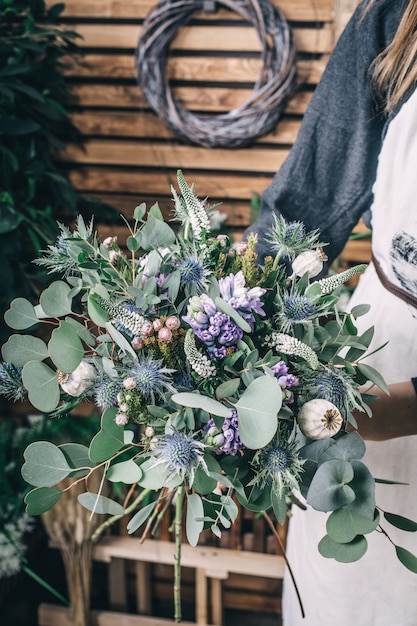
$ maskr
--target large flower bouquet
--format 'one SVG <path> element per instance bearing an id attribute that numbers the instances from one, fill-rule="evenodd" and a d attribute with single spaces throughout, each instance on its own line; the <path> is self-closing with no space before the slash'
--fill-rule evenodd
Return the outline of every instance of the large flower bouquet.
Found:
<path id="1" fill-rule="evenodd" d="M 339 306 L 338 290 L 345 281 L 365 268 L 361 265 L 319 280 L 325 254 L 317 232 L 305 232 L 304 225 L 277 219 L 269 235 L 272 255 L 257 263 L 255 235 L 233 247 L 226 236 L 210 236 L 210 209 L 178 171 L 179 193 L 172 187 L 176 230 L 164 221 L 159 205 L 135 207 L 124 252 L 113 237 L 100 242 L 90 225 L 79 216 L 74 232 L 61 225 L 61 237 L 36 262 L 61 276 L 41 294 L 38 306 L 21 297 L 14 300 L 6 314 L 6 323 L 16 331 L 3 346 L 0 373 L 0 391 L 13 399 L 27 398 L 36 409 L 59 419 L 82 401 L 94 401 L 103 414 L 89 445 L 37 441 L 26 448 L 22 477 L 35 488 L 26 496 L 27 513 L 40 514 L 52 507 L 63 494 L 58 484 L 65 478 L 74 483 L 85 481 L 86 491 L 78 498 L 81 506 L 115 520 L 126 514 L 129 534 L 145 528 L 147 533 L 173 505 L 178 555 L 184 517 L 188 542 L 196 546 L 202 530 L 209 529 L 218 536 L 234 522 L 240 505 L 284 523 L 289 502 L 305 501 L 317 510 L 329 513 L 326 535 L 318 546 L 322 555 L 344 561 L 358 560 L 367 550 L 366 535 L 378 529 L 381 515 L 375 504 L 375 479 L 362 461 L 366 446 L 356 430 L 354 411 L 371 411 L 361 390 L 366 381 L 384 388 L 384 380 L 364 360 L 373 334 L 371 329 L 359 336 L 354 321 L 369 308 L 363 305 L 346 314 Z M 129 486 L 123 505 L 117 499 L 88 491 L 88 477 L 94 472 L 100 472 L 104 480 Z M 409 567 L 415 568 L 415 557 L 398 547 L 399 558 Z M 388 521 L 403 527 L 404 519 L 387 513 Z M 182 618 L 177 602 L 176 619 Z"/>

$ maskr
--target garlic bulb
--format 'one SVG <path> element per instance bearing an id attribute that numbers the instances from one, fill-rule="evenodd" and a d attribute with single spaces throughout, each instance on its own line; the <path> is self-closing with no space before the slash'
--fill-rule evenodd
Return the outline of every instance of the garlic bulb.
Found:
<path id="1" fill-rule="evenodd" d="M 86 361 L 82 361 L 73 372 L 68 374 L 60 371 L 58 373 L 58 381 L 63 391 L 74 397 L 79 397 L 94 384 L 96 377 L 96 371 L 93 365 Z"/>
<path id="2" fill-rule="evenodd" d="M 292 268 L 295 275 L 301 277 L 308 272 L 309 279 L 319 274 L 323 268 L 323 262 L 327 260 L 327 257 L 321 248 L 313 250 L 308 250 L 299 254 L 292 263 Z"/>
<path id="3" fill-rule="evenodd" d="M 340 429 L 343 423 L 343 418 L 337 407 L 329 401 L 322 399 L 314 399 L 305 403 L 302 407 L 298 415 L 297 419 L 300 429 L 305 436 L 314 440 L 319 440 L 329 438 L 337 433 Z"/>

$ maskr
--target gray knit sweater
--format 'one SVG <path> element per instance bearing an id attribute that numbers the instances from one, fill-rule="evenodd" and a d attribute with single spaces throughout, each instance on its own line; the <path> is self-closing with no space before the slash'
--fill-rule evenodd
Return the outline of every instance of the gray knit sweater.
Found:
<path id="1" fill-rule="evenodd" d="M 321 232 L 321 241 L 329 242 L 326 251 L 330 262 L 340 253 L 357 221 L 370 207 L 372 200 L 372 187 L 375 180 L 378 156 L 386 126 L 391 120 L 378 111 L 377 103 L 370 90 L 369 67 L 372 61 L 392 38 L 409 0 L 377 0 L 371 9 L 363 14 L 364 1 L 359 5 L 334 50 L 306 113 L 296 141 L 286 160 L 262 196 L 259 217 L 246 233 L 253 231 L 259 234 L 258 251 L 261 257 L 271 252 L 265 237 L 273 222 L 273 214 L 281 213 L 288 221 L 299 220 L 304 222 L 308 230 L 318 228 Z"/>

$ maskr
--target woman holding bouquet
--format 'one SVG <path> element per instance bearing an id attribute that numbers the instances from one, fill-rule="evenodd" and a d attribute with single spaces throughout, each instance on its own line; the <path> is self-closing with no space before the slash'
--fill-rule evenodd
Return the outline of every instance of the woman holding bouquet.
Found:
<path id="1" fill-rule="evenodd" d="M 340 252 L 361 215 L 373 228 L 373 260 L 361 278 L 351 304 L 371 304 L 370 312 L 363 319 L 364 329 L 375 324 L 374 347 L 390 342 L 365 361 L 382 372 L 393 393 L 373 403 L 374 417 L 358 416 L 360 434 L 367 439 L 367 464 L 375 477 L 409 484 L 401 486 L 377 485 L 377 505 L 382 509 L 417 520 L 417 402 L 413 379 L 417 374 L 417 266 L 417 0 L 364 0 L 358 7 L 338 42 L 306 114 L 296 142 L 287 160 L 263 194 L 260 215 L 250 230 L 259 233 L 259 255 L 270 254 L 270 244 L 264 236 L 271 229 L 275 215 L 282 214 L 287 221 L 302 220 L 308 230 L 320 228 L 322 241 L 331 242 L 325 249 L 331 263 Z M 396 529 L 389 527 L 389 541 L 383 533 L 373 533 L 366 555 L 357 563 L 343 564 L 321 557 L 316 546 L 325 533 L 325 516 L 313 510 L 301 511 L 294 507 L 288 538 L 288 554 L 305 608 L 306 618 L 302 618 L 292 582 L 285 579 L 283 606 L 284 626 L 417 626 L 417 577 L 398 562 L 392 542 L 415 553 L 417 546 L 415 532 L 397 538 Z"/>

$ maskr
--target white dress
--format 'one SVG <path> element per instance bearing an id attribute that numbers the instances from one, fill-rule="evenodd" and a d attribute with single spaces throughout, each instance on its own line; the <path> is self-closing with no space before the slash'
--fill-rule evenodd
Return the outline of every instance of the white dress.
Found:
<path id="1" fill-rule="evenodd" d="M 368 535 L 368 551 L 363 558 L 353 564 L 343 564 L 321 557 L 316 546 L 325 533 L 327 515 L 311 510 L 301 511 L 296 508 L 290 522 L 288 541 L 288 557 L 295 574 L 306 615 L 302 618 L 290 577 L 285 577 L 283 604 L 284 626 L 417 626 L 417 575 L 406 569 L 397 559 L 393 545 L 379 532 Z M 417 89 L 389 125 L 379 157 L 372 209 L 373 251 L 388 278 L 417 297 Z M 378 369 L 389 383 L 401 382 L 417 376 L 417 311 L 386 290 L 376 275 L 374 267 L 370 265 L 361 278 L 352 298 L 352 304 L 370 303 L 371 311 L 359 320 L 363 330 L 375 324 L 374 347 L 389 341 L 389 345 L 365 361 Z M 377 505 L 384 510 L 406 516 L 417 521 L 417 436 L 380 442 L 367 442 L 366 463 L 375 477 L 407 482 L 408 486 L 377 485 Z M 394 542 L 417 555 L 417 534 L 398 531 L 382 519 L 381 524 Z M 392 420 L 397 419 L 393 408 Z"/>

